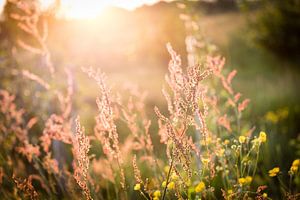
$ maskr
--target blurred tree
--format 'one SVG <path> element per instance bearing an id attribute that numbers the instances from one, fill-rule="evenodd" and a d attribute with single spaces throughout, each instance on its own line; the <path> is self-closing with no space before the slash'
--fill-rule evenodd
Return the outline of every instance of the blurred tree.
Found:
<path id="1" fill-rule="evenodd" d="M 2 20 L 0 24 L 0 88 L 7 90 L 16 96 L 16 103 L 25 106 L 29 113 L 36 113 L 38 106 L 43 108 L 39 110 L 53 109 L 54 106 L 40 105 L 37 99 L 42 98 L 47 99 L 47 94 L 41 95 L 45 88 L 35 82 L 29 80 L 29 78 L 25 75 L 23 70 L 27 70 L 35 74 L 49 83 L 50 78 L 49 73 L 45 69 L 47 55 L 42 47 L 47 45 L 46 44 L 47 29 L 43 30 L 43 22 L 52 17 L 53 11 L 52 7 L 46 11 L 42 11 L 38 0 L 11 0 L 6 2 L 2 15 Z M 35 34 L 33 34 L 38 32 L 45 36 L 42 44 Z M 38 54 L 29 50 L 32 49 L 41 49 L 42 53 Z M 32 26 L 25 26 L 25 22 L 32 23 Z M 29 47 L 27 48 L 22 47 L 21 42 Z"/>
<path id="2" fill-rule="evenodd" d="M 18 13 L 18 9 L 16 7 L 12 2 L 6 1 L 1 17 L 0 28 L 0 84 L 1 88 L 5 88 L 10 91 L 17 95 L 17 97 L 21 95 L 19 92 L 22 88 L 21 80 L 16 76 L 16 72 L 19 68 L 16 55 L 16 39 L 21 33 L 20 29 L 17 26 L 17 22 L 10 17 L 10 14 L 14 12 Z"/>
<path id="3" fill-rule="evenodd" d="M 251 24 L 252 33 L 255 41 L 259 44 L 278 55 L 279 57 L 287 59 L 287 60 L 300 61 L 300 0 L 261 0 L 261 8 L 258 12 L 254 20 Z"/>

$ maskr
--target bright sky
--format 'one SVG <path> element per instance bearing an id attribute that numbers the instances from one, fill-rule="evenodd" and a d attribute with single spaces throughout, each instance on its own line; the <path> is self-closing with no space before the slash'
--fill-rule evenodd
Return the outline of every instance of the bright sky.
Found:
<path id="1" fill-rule="evenodd" d="M 160 0 L 61 0 L 62 8 L 61 14 L 69 18 L 92 18 L 97 17 L 102 10 L 109 6 L 115 6 L 127 9 L 128 10 L 132 10 L 144 4 L 152 4 L 157 2 Z M 48 5 L 55 1 L 56 0 L 40 0 L 42 3 L 42 5 Z M 4 6 L 6 0 L 0 0 L 1 11 L 3 7 L 3 4 Z"/>

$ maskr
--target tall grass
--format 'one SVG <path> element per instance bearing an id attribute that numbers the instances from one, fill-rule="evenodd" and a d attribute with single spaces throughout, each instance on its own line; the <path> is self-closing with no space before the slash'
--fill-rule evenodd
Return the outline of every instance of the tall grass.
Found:
<path id="1" fill-rule="evenodd" d="M 300 195 L 297 190 L 299 183 L 299 159 L 295 159 L 288 172 L 282 171 L 278 165 L 268 171 L 261 171 L 258 165 L 262 149 L 269 140 L 268 135 L 264 130 L 258 130 L 242 116 L 250 101 L 232 87 L 232 81 L 237 73 L 236 69 L 230 72 L 224 70 L 225 58 L 209 53 L 198 59 L 190 51 L 189 64 L 186 68 L 182 67 L 181 59 L 171 45 L 167 43 L 167 49 L 171 57 L 166 78 L 167 87 L 162 90 L 167 103 L 168 112 L 163 112 L 161 108 L 154 108 L 157 118 L 158 130 L 150 129 L 152 122 L 146 114 L 144 102 L 145 94 L 133 87 L 129 88 L 130 98 L 125 98 L 112 92 L 106 81 L 105 74 L 92 68 L 83 68 L 82 72 L 95 81 L 98 87 L 98 95 L 95 105 L 98 109 L 94 130 L 90 133 L 86 133 L 78 117 L 74 117 L 73 97 L 74 85 L 71 73 L 66 69 L 67 82 L 65 90 L 61 91 L 55 88 L 53 81 L 56 77 L 56 72 L 50 58 L 50 54 L 45 45 L 46 35 L 40 36 L 37 25 L 39 14 L 36 9 L 28 9 L 35 4 L 12 1 L 25 15 L 12 14 L 12 18 L 19 21 L 20 28 L 38 40 L 40 47 L 34 47 L 21 41 L 18 42 L 20 46 L 33 53 L 39 53 L 46 58 L 50 76 L 48 82 L 32 72 L 22 70 L 22 74 L 42 87 L 54 96 L 59 108 L 58 112 L 48 113 L 46 121 L 36 116 L 29 119 L 24 106 L 16 104 L 14 95 L 4 89 L 0 90 L 0 196 L 6 199 L 155 199 L 269 199 L 267 185 L 257 185 L 258 172 L 278 180 L 281 185 L 282 197 L 289 199 L 297 199 Z M 40 119 L 43 125 L 40 132 L 34 132 L 34 127 Z M 281 176 L 287 173 L 291 182 L 285 183 Z M 128 129 L 128 135 L 120 135 L 120 129 Z M 160 141 L 153 140 L 154 135 L 159 135 Z M 98 152 L 94 155 L 90 153 L 93 148 Z"/>

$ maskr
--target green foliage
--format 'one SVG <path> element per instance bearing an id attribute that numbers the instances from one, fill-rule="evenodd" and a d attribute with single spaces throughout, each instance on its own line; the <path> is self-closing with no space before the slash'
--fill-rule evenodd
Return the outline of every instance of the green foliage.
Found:
<path id="1" fill-rule="evenodd" d="M 279 56 L 286 59 L 290 59 L 294 60 L 299 61 L 300 49 L 299 50 L 300 42 L 300 0 L 263 0 L 262 3 L 261 8 L 258 12 L 256 18 L 252 24 L 251 31 L 252 29 L 254 38 L 258 43 Z"/>

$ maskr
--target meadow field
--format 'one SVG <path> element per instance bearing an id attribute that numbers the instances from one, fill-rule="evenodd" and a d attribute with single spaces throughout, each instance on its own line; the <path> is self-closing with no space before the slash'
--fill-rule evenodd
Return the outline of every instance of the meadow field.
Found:
<path id="1" fill-rule="evenodd" d="M 238 1 L 234 0 L 198 1 L 143 1 L 72 1 L 4 0 L 0 25 L 0 199 L 146 199 L 151 200 L 182 199 L 282 199 L 295 200 L 300 199 L 300 45 L 300 4 L 298 0 Z"/>

